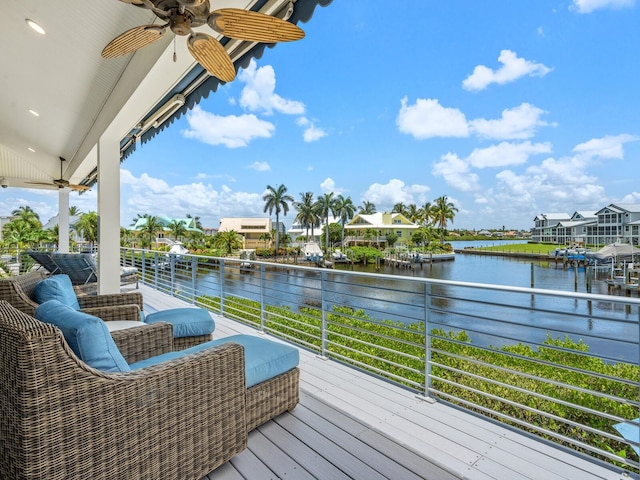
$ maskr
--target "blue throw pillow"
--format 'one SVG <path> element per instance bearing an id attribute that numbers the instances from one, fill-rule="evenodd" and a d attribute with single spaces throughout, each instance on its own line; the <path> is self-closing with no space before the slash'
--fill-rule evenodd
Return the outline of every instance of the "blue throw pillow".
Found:
<path id="1" fill-rule="evenodd" d="M 86 364 L 98 370 L 106 372 L 125 372 L 130 371 L 130 367 L 118 349 L 110 334 L 104 321 L 99 318 L 73 309 L 57 300 L 50 300 L 38 306 L 35 312 L 35 318 L 46 323 L 52 324 L 61 330 L 67 343 L 76 355 Z"/>
<path id="2" fill-rule="evenodd" d="M 34 299 L 39 305 L 49 300 L 57 300 L 64 304 L 76 310 L 80 309 L 76 294 L 70 279 L 68 275 L 62 274 L 58 275 L 54 275 L 37 283 L 34 289 Z"/>

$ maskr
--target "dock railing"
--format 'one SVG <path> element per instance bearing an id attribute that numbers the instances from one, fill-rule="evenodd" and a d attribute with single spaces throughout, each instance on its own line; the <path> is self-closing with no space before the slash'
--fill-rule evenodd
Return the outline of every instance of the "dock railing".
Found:
<path id="1" fill-rule="evenodd" d="M 247 260 L 189 255 L 176 256 L 154 251 L 122 249 L 121 263 L 139 268 L 143 284 L 317 352 L 318 356 L 342 362 L 383 378 L 415 393 L 426 401 L 445 402 L 508 425 L 600 462 L 638 473 L 639 433 L 637 419 L 640 415 L 640 299 L 635 298 L 364 273 Z"/>

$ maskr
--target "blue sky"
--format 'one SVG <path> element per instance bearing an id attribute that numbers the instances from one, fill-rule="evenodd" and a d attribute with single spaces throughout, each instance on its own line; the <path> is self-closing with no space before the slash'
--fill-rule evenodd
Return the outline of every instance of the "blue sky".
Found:
<path id="1" fill-rule="evenodd" d="M 640 6 L 636 0 L 469 0 L 431 1 L 334 0 L 327 8 L 318 8 L 309 23 L 300 25 L 307 34 L 302 41 L 277 45 L 226 85 L 130 156 L 122 165 L 121 223 L 127 227 L 139 212 L 174 217 L 199 216 L 204 226 L 218 228 L 221 216 L 264 217 L 262 196 L 267 185 L 283 184 L 297 201 L 301 192 L 344 194 L 360 206 L 364 200 L 373 202 L 379 211 L 390 210 L 396 202 L 420 205 L 446 194 L 458 209 L 453 228 L 531 228 L 536 214 L 550 212 L 594 211 L 610 203 L 640 203 L 640 96 L 637 89 L 640 76 Z M 45 220 L 57 213 L 57 193 L 9 188 L 0 192 L 0 215 L 6 215 L 18 205 L 29 204 Z M 79 196 L 72 192 L 70 202 L 84 211 L 96 210 L 95 191 Z M 293 208 L 283 220 L 289 226 L 296 214 Z"/>

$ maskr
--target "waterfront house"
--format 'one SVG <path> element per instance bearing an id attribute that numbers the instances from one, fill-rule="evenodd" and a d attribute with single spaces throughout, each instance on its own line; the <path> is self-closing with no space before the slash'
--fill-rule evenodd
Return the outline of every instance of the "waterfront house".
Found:
<path id="1" fill-rule="evenodd" d="M 621 242 L 628 243 L 632 245 L 640 245 L 640 204 L 611 204 L 603 208 L 596 212 L 597 218 L 597 224 L 589 226 L 587 235 L 589 243 L 602 245 L 617 242 Z"/>
<path id="2" fill-rule="evenodd" d="M 640 204 L 629 204 L 619 203 L 607 205 L 596 212 L 577 211 L 570 217 L 563 213 L 549 213 L 537 215 L 534 220 L 534 227 L 532 233 L 532 241 L 555 243 L 566 245 L 571 244 L 604 245 L 616 242 L 628 243 L 634 245 L 640 245 Z"/>
<path id="3" fill-rule="evenodd" d="M 184 228 L 187 235 L 194 232 L 199 233 L 203 233 L 201 229 L 197 227 L 195 218 L 188 217 L 176 219 L 165 216 L 156 216 L 155 219 L 160 228 L 156 235 L 155 244 L 171 244 L 176 241 L 180 241 L 182 239 L 174 238 L 170 226 L 173 222 L 177 222 L 183 225 Z M 132 227 L 132 231 L 137 234 L 141 233 L 148 221 L 148 217 L 139 217 Z"/>
<path id="4" fill-rule="evenodd" d="M 561 222 L 571 220 L 571 216 L 565 213 L 544 213 L 537 215 L 534 219 L 534 228 L 532 232 L 532 242 L 539 242 L 558 243 L 557 231 L 558 225 Z"/>
<path id="5" fill-rule="evenodd" d="M 568 221 L 560 221 L 556 226 L 556 233 L 557 243 L 565 245 L 573 245 L 575 244 L 584 245 L 588 243 L 588 228 L 597 224 L 597 217 L 596 213 L 583 211 L 583 212 L 576 211 Z"/>
<path id="6" fill-rule="evenodd" d="M 234 231 L 242 237 L 243 241 L 243 249 L 267 248 L 276 240 L 271 238 L 272 230 L 274 226 L 272 221 L 269 217 L 260 218 L 224 217 L 226 218 L 221 218 L 218 232 Z"/>
<path id="7" fill-rule="evenodd" d="M 345 226 L 345 247 L 351 245 L 372 243 L 379 244 L 386 244 L 386 235 L 393 232 L 398 236 L 397 244 L 406 244 L 410 243 L 412 235 L 420 226 L 412 222 L 400 213 L 381 212 L 372 214 L 358 214 L 350 221 Z"/>

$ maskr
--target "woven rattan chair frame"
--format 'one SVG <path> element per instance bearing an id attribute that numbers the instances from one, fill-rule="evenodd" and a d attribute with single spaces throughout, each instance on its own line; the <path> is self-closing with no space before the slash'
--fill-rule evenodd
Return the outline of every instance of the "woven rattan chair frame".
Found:
<path id="1" fill-rule="evenodd" d="M 68 347 L 60 331 L 15 309 L 5 302 L 0 302 L 0 374 L 4 380 L 0 389 L 0 447 L 4 457 L 0 465 L 0 478 L 64 480 L 82 479 L 105 480 L 126 478 L 199 479 L 244 449 L 247 440 L 243 346 L 227 344 L 152 367 L 127 373 L 106 374 L 90 368 L 78 359 Z"/>
<path id="2" fill-rule="evenodd" d="M 140 320 L 140 313 L 143 308 L 143 298 L 141 292 L 126 292 L 122 293 L 90 296 L 86 295 L 78 295 L 78 301 L 82 311 L 97 316 L 105 321 L 114 320 Z M 0 298 L 8 301 L 11 305 L 29 315 L 33 316 L 38 305 L 34 298 L 34 292 L 36 284 L 48 276 L 42 271 L 36 271 L 16 276 L 0 279 Z"/>
<path id="3" fill-rule="evenodd" d="M 299 401 L 299 380 L 300 372 L 297 367 L 285 373 L 247 389 L 247 427 L 248 431 L 252 430 L 282 413 L 293 410 Z"/>

